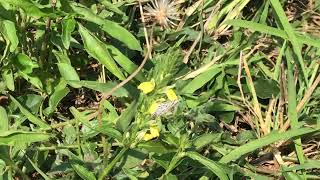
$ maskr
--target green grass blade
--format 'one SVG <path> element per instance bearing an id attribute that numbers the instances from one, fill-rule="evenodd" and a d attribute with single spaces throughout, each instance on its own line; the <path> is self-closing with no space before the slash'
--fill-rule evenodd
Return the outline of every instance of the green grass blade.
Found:
<path id="1" fill-rule="evenodd" d="M 246 28 L 263 33 L 264 33 L 275 36 L 280 37 L 286 40 L 289 40 L 289 36 L 287 35 L 285 31 L 272 27 L 258 23 L 250 21 L 242 20 L 238 19 L 236 20 L 230 20 L 226 22 L 228 24 L 234 26 Z M 308 45 L 320 48 L 320 39 L 316 38 L 311 38 L 307 36 L 303 36 L 301 35 L 295 34 L 299 43 Z"/>
<path id="2" fill-rule="evenodd" d="M 293 63 L 294 62 L 290 48 L 287 48 L 286 52 L 287 64 L 287 76 L 288 100 L 288 117 L 290 121 L 291 125 L 291 129 L 295 129 L 299 128 L 298 121 L 298 115 L 296 110 L 297 102 L 296 92 L 295 79 L 293 75 L 294 70 L 292 62 Z M 304 159 L 304 155 L 300 137 L 296 139 L 294 140 L 297 156 L 299 160 L 300 164 L 303 164 L 305 160 Z"/>
<path id="3" fill-rule="evenodd" d="M 219 162 L 222 163 L 228 163 L 234 160 L 236 160 L 242 156 L 255 150 L 264 146 L 266 146 L 275 142 L 282 140 L 287 140 L 291 138 L 299 136 L 310 133 L 315 132 L 320 130 L 320 128 L 301 128 L 299 129 L 295 129 L 284 132 L 281 133 L 277 131 L 269 134 L 264 137 L 261 138 L 253 141 L 251 141 L 233 150 L 229 153 L 221 158 Z"/>
<path id="4" fill-rule="evenodd" d="M 304 77 L 305 81 L 308 82 L 307 73 L 305 69 L 304 61 L 302 56 L 301 53 L 301 47 L 298 42 L 298 40 L 293 29 L 288 20 L 285 13 L 279 0 L 270 0 L 272 6 L 282 25 L 284 29 L 288 36 L 293 48 L 293 50 L 298 59 L 299 64 Z"/>

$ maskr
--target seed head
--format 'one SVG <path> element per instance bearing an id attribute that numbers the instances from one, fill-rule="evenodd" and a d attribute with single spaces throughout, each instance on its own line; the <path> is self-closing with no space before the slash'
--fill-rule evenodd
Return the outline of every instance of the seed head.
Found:
<path id="1" fill-rule="evenodd" d="M 170 1 L 171 0 L 151 0 L 151 4 L 150 2 L 145 8 L 146 12 L 145 13 L 145 17 L 148 22 L 153 22 L 165 28 L 167 28 L 177 26 L 175 22 L 180 20 L 180 15 L 181 13 L 179 11 L 178 4 Z"/>

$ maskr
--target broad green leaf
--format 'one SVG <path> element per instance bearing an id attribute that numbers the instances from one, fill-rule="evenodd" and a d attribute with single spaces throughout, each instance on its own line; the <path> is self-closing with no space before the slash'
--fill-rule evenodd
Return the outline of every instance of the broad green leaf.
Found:
<path id="1" fill-rule="evenodd" d="M 217 141 L 221 140 L 222 133 L 209 133 L 207 134 L 203 134 L 197 137 L 193 140 L 193 143 L 196 149 L 200 149 L 212 143 L 213 142 L 219 142 Z"/>
<path id="2" fill-rule="evenodd" d="M 75 28 L 76 22 L 72 17 L 68 17 L 68 18 L 63 19 L 62 24 L 62 40 L 63 44 L 66 49 L 69 49 L 71 37 L 71 33 L 73 32 Z"/>
<path id="3" fill-rule="evenodd" d="M 44 98 L 42 96 L 35 94 L 26 94 L 22 96 L 20 96 L 16 99 L 21 103 L 24 104 L 26 108 L 32 112 L 33 114 L 37 114 L 38 113 L 42 103 L 43 103 Z"/>
<path id="4" fill-rule="evenodd" d="M 57 65 L 60 73 L 63 78 L 68 81 L 79 81 L 80 79 L 76 71 L 70 64 L 64 63 L 58 63 Z M 69 85 L 75 88 L 79 88 L 81 87 L 77 85 L 72 83 L 69 83 Z"/>
<path id="5" fill-rule="evenodd" d="M 4 109 L 1 105 L 0 107 L 0 132 L 7 131 L 9 128 L 9 121 L 7 113 L 5 109 L 5 107 Z"/>
<path id="6" fill-rule="evenodd" d="M 116 13 L 121 15 L 125 15 L 125 13 L 121 11 L 118 7 L 107 0 L 100 0 L 98 1 L 102 4 L 108 9 Z"/>
<path id="7" fill-rule="evenodd" d="M 96 180 L 96 178 L 92 172 L 90 171 L 85 167 L 77 163 L 75 162 L 77 161 L 72 161 L 71 164 L 72 167 L 79 176 L 84 180 Z"/>
<path id="8" fill-rule="evenodd" d="M 11 69 L 9 69 L 5 68 L 2 73 L 2 77 L 5 82 L 7 87 L 10 91 L 14 91 L 15 90 L 14 81 L 13 73 Z"/>
<path id="9" fill-rule="evenodd" d="M 0 20 L 0 32 L 3 36 L 5 39 L 7 43 L 10 47 L 10 52 L 14 52 L 17 47 L 19 43 L 19 40 L 16 33 L 17 31 L 15 27 L 15 26 L 14 22 L 7 20 Z"/>
<path id="10" fill-rule="evenodd" d="M 146 141 L 148 142 L 143 142 L 138 144 L 138 147 L 146 150 L 150 153 L 151 152 L 153 152 L 159 154 L 163 154 L 176 151 L 178 149 L 169 146 L 165 144 L 160 141 Z"/>
<path id="11" fill-rule="evenodd" d="M 280 91 L 280 89 L 277 82 L 273 80 L 263 79 L 264 78 L 260 78 L 254 82 L 254 84 L 256 91 L 258 97 L 264 99 L 272 98 L 273 97 L 277 97 Z"/>
<path id="12" fill-rule="evenodd" d="M 196 152 L 187 152 L 186 155 L 192 159 L 193 159 L 199 162 L 205 166 L 209 169 L 216 175 L 217 175 L 219 179 L 224 180 L 229 180 L 228 176 L 224 168 L 218 163 L 211 160 L 201 155 Z"/>
<path id="13" fill-rule="evenodd" d="M 86 20 L 97 24 L 101 26 L 101 28 L 111 36 L 116 39 L 120 41 L 130 48 L 130 49 L 135 50 L 142 51 L 139 41 L 128 31 L 125 28 L 114 22 L 106 19 L 104 19 L 95 14 L 89 9 L 85 7 L 80 7 L 74 3 L 72 4 L 71 5 L 73 10 L 80 15 L 80 17 Z"/>
<path id="14" fill-rule="evenodd" d="M 66 81 L 65 83 L 62 79 L 55 89 L 54 93 L 50 96 L 48 104 L 50 105 L 44 110 L 44 112 L 47 116 L 48 115 L 55 111 L 59 103 L 70 91 L 68 87 L 66 87 Z"/>
<path id="15" fill-rule="evenodd" d="M 99 132 L 105 134 L 114 138 L 120 141 L 122 138 L 122 134 L 118 131 L 110 126 L 110 124 L 103 123 L 102 125 L 96 126 L 91 125 L 91 123 L 78 111 L 75 107 L 71 107 L 70 110 L 74 117 L 86 126 L 91 129 L 97 132 Z"/>
<path id="16" fill-rule="evenodd" d="M 84 87 L 97 91 L 105 93 L 110 91 L 111 89 L 117 85 L 115 82 L 100 83 L 96 81 L 71 81 L 71 79 L 68 83 L 78 87 Z M 123 87 L 118 89 L 112 94 L 112 95 L 116 97 L 128 97 L 129 95 L 128 91 L 124 88 Z"/>
<path id="17" fill-rule="evenodd" d="M 14 131 L 10 130 L 12 131 L 4 131 L 0 132 L 0 145 L 14 146 L 14 145 L 22 143 L 26 144 L 35 142 L 48 141 L 52 134 L 35 132 L 21 131 Z"/>
<path id="18" fill-rule="evenodd" d="M 14 63 L 19 70 L 18 73 L 19 75 L 29 82 L 40 90 L 42 91 L 43 87 L 42 83 L 39 77 L 36 76 L 31 73 L 33 73 L 33 69 L 38 68 L 39 66 L 37 63 L 37 62 L 32 61 L 27 55 L 20 53 L 15 57 Z"/>
<path id="19" fill-rule="evenodd" d="M 25 73 L 21 71 L 17 73 L 20 74 L 18 75 L 24 78 L 24 79 L 36 87 L 40 90 L 42 91 L 43 90 L 43 86 L 42 82 L 39 77 L 29 74 L 25 74 Z"/>
<path id="20" fill-rule="evenodd" d="M 205 112 L 217 112 L 222 111 L 220 112 L 235 111 L 240 111 L 242 108 L 236 105 L 229 104 L 222 101 L 213 101 L 215 102 L 210 102 L 205 105 Z"/>
<path id="21" fill-rule="evenodd" d="M 77 131 L 75 127 L 73 125 L 69 124 L 65 126 L 64 125 L 63 131 L 64 139 L 64 143 L 68 144 L 72 144 L 76 141 L 77 137 Z"/>
<path id="22" fill-rule="evenodd" d="M 39 66 L 36 62 L 32 61 L 27 55 L 20 53 L 16 56 L 16 57 L 15 61 L 14 61 L 17 68 L 21 71 L 26 74 L 30 74 L 32 73 L 34 68 L 38 68 Z"/>
<path id="23" fill-rule="evenodd" d="M 99 132 L 110 137 L 117 139 L 119 141 L 123 140 L 122 139 L 122 134 L 112 126 L 114 125 L 110 123 L 103 122 L 102 125 L 100 125 L 95 128 L 94 129 Z"/>
<path id="24" fill-rule="evenodd" d="M 221 70 L 219 67 L 211 67 L 211 68 L 207 70 L 201 74 L 197 76 L 190 82 L 181 90 L 181 93 L 187 94 L 191 94 L 202 87 L 208 82 L 214 78 Z"/>
<path id="25" fill-rule="evenodd" d="M 121 161 L 121 168 L 131 168 L 136 167 L 143 162 L 143 161 L 147 156 L 148 155 L 144 152 L 140 150 L 134 149 L 129 149 L 124 155 Z"/>
<path id="26" fill-rule="evenodd" d="M 219 162 L 224 163 L 228 163 L 231 161 L 236 160 L 242 156 L 264 146 L 266 146 L 273 143 L 281 140 L 285 140 L 310 133 L 312 133 L 320 130 L 320 129 L 312 128 L 301 128 L 297 129 L 289 130 L 285 132 L 273 132 L 263 137 L 256 140 L 251 141 L 233 150 L 229 153 L 221 158 Z"/>
<path id="27" fill-rule="evenodd" d="M 33 1 L 29 0 L 0 0 L 0 2 L 2 1 L 21 8 L 30 16 L 37 17 L 42 17 L 49 16 L 49 14 L 47 14 L 41 11 L 41 10 Z"/>
<path id="28" fill-rule="evenodd" d="M 127 129 L 136 113 L 137 109 L 137 105 L 138 105 L 136 101 L 135 101 L 131 103 L 123 113 L 122 111 L 122 113 L 117 121 L 116 125 L 118 129 L 124 132 Z"/>
<path id="29" fill-rule="evenodd" d="M 23 115 L 25 115 L 28 120 L 37 125 L 41 128 L 46 129 L 50 129 L 50 126 L 48 124 L 37 117 L 30 112 L 17 101 L 14 97 L 10 95 L 10 99 L 11 99 L 13 103 L 17 105 Z"/>
<path id="30" fill-rule="evenodd" d="M 125 78 L 121 71 L 116 64 L 110 54 L 104 43 L 99 40 L 98 38 L 93 35 L 85 28 L 82 25 L 78 23 L 79 28 L 79 32 L 81 36 L 84 43 L 84 46 L 89 55 L 96 59 L 107 68 L 110 72 L 121 80 L 125 79 Z"/>
<path id="31" fill-rule="evenodd" d="M 121 53 L 118 49 L 111 45 L 106 45 L 109 50 L 111 55 L 114 59 L 127 73 L 131 74 L 139 67 L 131 61 L 128 57 Z M 143 73 L 141 71 L 134 77 L 137 79 L 141 82 L 146 81 L 146 79 Z"/>
<path id="32" fill-rule="evenodd" d="M 59 63 L 64 63 L 71 64 L 71 62 L 68 56 L 68 54 L 67 56 L 64 52 L 53 50 L 53 52 L 55 56 Z"/>

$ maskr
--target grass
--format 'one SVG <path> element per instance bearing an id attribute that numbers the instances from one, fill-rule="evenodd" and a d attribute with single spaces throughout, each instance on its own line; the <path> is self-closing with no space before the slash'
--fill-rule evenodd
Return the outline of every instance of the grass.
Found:
<path id="1" fill-rule="evenodd" d="M 320 5 L 317 1 L 292 1 L 208 0 L 150 1 L 119 0 L 79 1 L 7 0 L 0 3 L 0 179 L 168 179 L 320 179 L 319 127 L 319 55 L 320 41 L 318 23 Z"/>

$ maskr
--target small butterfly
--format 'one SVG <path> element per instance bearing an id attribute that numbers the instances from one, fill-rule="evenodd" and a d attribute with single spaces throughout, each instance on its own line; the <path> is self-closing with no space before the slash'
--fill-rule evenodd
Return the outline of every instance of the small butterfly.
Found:
<path id="1" fill-rule="evenodd" d="M 164 114 L 165 114 L 171 110 L 171 108 L 175 107 L 178 103 L 180 101 L 176 100 L 174 101 L 169 101 L 162 103 L 158 106 L 156 110 L 152 115 L 153 116 L 160 116 Z"/>

